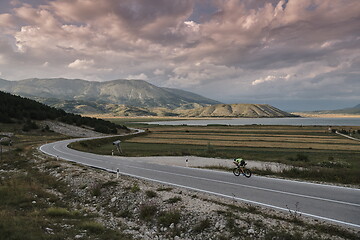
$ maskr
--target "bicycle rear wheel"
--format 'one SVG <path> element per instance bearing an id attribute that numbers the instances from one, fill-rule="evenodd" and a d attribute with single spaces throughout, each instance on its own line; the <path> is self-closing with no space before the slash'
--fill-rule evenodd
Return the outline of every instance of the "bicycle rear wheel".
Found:
<path id="1" fill-rule="evenodd" d="M 240 174 L 241 173 L 239 168 L 235 168 L 233 169 L 233 173 L 235 176 L 239 176 Z"/>
<path id="2" fill-rule="evenodd" d="M 243 170 L 243 175 L 248 178 L 250 178 L 252 174 L 251 170 L 246 168 Z"/>

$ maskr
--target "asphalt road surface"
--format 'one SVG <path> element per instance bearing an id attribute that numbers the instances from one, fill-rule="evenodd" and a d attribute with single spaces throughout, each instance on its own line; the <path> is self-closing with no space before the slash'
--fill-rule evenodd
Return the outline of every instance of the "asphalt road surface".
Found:
<path id="1" fill-rule="evenodd" d="M 142 159 L 134 157 L 105 156 L 82 152 L 67 148 L 68 143 L 79 140 L 78 138 L 46 144 L 40 147 L 40 150 L 46 154 L 65 160 L 103 169 L 111 172 L 115 172 L 148 180 L 208 193 L 228 198 L 284 211 L 290 210 L 302 215 L 319 219 L 358 229 L 360 229 L 360 189 L 356 189 L 343 187 L 294 181 L 263 177 L 254 175 L 250 178 L 246 178 L 242 176 L 236 177 L 230 172 L 225 172 L 183 167 L 162 165 L 147 163 Z"/>

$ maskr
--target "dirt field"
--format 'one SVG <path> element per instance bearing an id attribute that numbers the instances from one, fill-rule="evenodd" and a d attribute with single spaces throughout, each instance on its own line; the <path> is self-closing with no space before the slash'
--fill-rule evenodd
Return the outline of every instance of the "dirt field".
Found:
<path id="1" fill-rule="evenodd" d="M 261 126 L 233 127 L 231 126 L 225 127 L 174 127 L 151 127 L 151 131 L 148 135 L 131 139 L 126 142 L 135 143 L 177 144 L 206 145 L 209 143 L 214 146 L 235 147 L 277 148 L 298 149 L 309 149 L 359 151 L 360 149 L 360 143 L 337 135 L 333 133 L 329 133 L 326 127 L 307 127 L 302 128 L 285 126 L 273 126 L 269 127 Z"/>

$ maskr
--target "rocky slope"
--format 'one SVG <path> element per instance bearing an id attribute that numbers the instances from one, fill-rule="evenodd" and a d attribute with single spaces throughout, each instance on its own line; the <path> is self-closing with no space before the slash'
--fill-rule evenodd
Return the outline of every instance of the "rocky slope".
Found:
<path id="1" fill-rule="evenodd" d="M 165 88 L 161 88 L 141 80 L 117 80 L 105 82 L 94 82 L 77 79 L 37 79 L 36 78 L 17 81 L 7 81 L 0 78 L 0 90 L 32 98 L 36 100 L 51 106 L 62 109 L 68 112 L 80 114 L 110 114 L 116 116 L 168 116 L 191 117 L 248 117 L 252 118 L 261 117 L 295 117 L 293 115 L 266 104 L 221 104 L 218 102 L 193 93 L 177 89 Z"/>
<path id="2" fill-rule="evenodd" d="M 357 105 L 353 107 L 341 109 L 333 110 L 325 110 L 319 111 L 305 112 L 310 114 L 312 114 L 310 113 L 317 114 L 359 114 L 360 116 L 360 104 Z"/>
<path id="3" fill-rule="evenodd" d="M 203 106 L 220 103 L 193 93 L 176 89 L 158 87 L 143 80 L 117 80 L 102 82 L 87 81 L 80 79 L 65 79 L 63 78 L 41 79 L 34 78 L 17 81 L 8 81 L 0 78 L 0 90 L 19 95 L 34 98 L 48 105 L 54 106 L 64 104 L 71 105 L 86 105 L 92 107 L 101 111 L 101 104 L 109 104 L 128 105 L 138 107 L 163 107 L 171 109 L 188 105 L 199 104 Z"/>
<path id="4" fill-rule="evenodd" d="M 347 236 L 358 237 L 356 231 L 341 229 L 341 227 L 303 217 L 297 212 L 281 212 L 207 194 L 138 179 L 132 177 L 121 175 L 117 178 L 115 174 L 49 158 L 37 152 L 33 160 L 36 167 L 45 172 L 55 177 L 58 181 L 66 184 L 73 194 L 71 199 L 62 193 L 49 189 L 52 193 L 57 195 L 61 200 L 66 201 L 77 211 L 86 213 L 97 217 L 97 221 L 109 229 L 120 229 L 124 233 L 132 235 L 130 239 L 161 240 L 165 239 L 184 240 L 223 239 L 335 239 L 348 239 Z M 81 232 L 74 236 L 67 239 L 87 239 L 87 232 Z"/>
<path id="5" fill-rule="evenodd" d="M 270 105 L 266 104 L 217 104 L 219 105 L 208 106 L 190 110 L 181 110 L 177 112 L 182 116 L 191 117 L 246 117 L 250 118 L 267 117 L 295 117 L 295 115 L 285 112 Z"/>

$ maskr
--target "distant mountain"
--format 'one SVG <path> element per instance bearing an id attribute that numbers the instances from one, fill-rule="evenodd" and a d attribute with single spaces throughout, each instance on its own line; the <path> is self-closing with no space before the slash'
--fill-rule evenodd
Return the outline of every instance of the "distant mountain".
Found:
<path id="1" fill-rule="evenodd" d="M 341 109 L 333 110 L 314 111 L 310 112 L 312 113 L 321 114 L 360 114 L 360 104 L 357 105 L 353 107 Z"/>
<path id="2" fill-rule="evenodd" d="M 95 107 L 94 110 L 99 112 L 98 106 L 104 104 L 110 104 L 127 105 L 135 107 L 148 107 L 146 108 L 162 107 L 173 109 L 180 107 L 192 108 L 195 106 L 206 106 L 219 103 L 218 101 L 212 100 L 193 93 L 181 90 L 175 89 L 158 87 L 142 80 L 117 80 L 102 82 L 87 81 L 79 79 L 66 79 L 62 78 L 42 79 L 33 78 L 17 81 L 8 81 L 0 78 L 0 90 L 19 95 L 36 99 L 46 104 L 53 106 L 69 105 L 79 103 L 82 105 Z"/>
<path id="3" fill-rule="evenodd" d="M 117 116 L 170 116 L 193 117 L 294 117 L 294 115 L 287 113 L 269 105 L 253 104 L 222 104 L 217 101 L 189 92 L 177 89 L 158 87 L 142 80 L 117 80 L 106 82 L 95 82 L 78 79 L 66 79 L 62 78 L 46 79 L 40 79 L 35 78 L 16 81 L 8 81 L 0 78 L 0 90 L 31 98 L 50 106 L 62 109 L 68 112 L 80 114 L 111 114 Z"/>
<path id="4" fill-rule="evenodd" d="M 177 112 L 182 116 L 191 117 L 242 117 L 255 118 L 278 117 L 296 117 L 298 116 L 283 111 L 272 106 L 267 104 L 220 104 L 216 105 L 188 110 L 181 110 Z"/>

